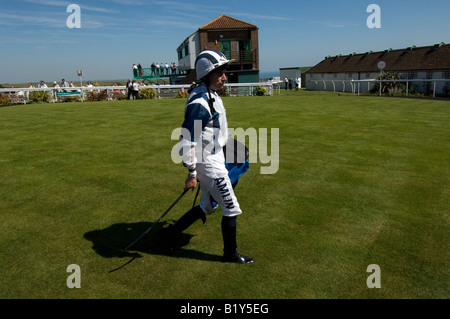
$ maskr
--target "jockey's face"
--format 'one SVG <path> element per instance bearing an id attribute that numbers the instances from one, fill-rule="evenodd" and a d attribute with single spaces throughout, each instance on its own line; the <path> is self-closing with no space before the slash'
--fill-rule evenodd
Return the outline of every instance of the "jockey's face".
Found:
<path id="1" fill-rule="evenodd" d="M 214 90 L 219 90 L 223 88 L 227 78 L 225 74 L 225 70 L 221 69 L 219 69 L 210 73 L 210 87 Z"/>

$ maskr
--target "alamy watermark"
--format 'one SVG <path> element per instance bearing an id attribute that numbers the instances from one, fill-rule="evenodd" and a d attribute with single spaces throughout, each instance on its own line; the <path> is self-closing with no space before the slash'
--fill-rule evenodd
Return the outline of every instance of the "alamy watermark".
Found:
<path id="1" fill-rule="evenodd" d="M 72 264 L 68 266 L 66 270 L 69 273 L 73 273 L 67 277 L 66 283 L 67 287 L 71 289 L 76 288 L 81 288 L 81 269 L 79 265 L 75 264 Z"/>
<path id="2" fill-rule="evenodd" d="M 367 19 L 366 23 L 368 28 L 371 29 L 377 28 L 381 28 L 381 9 L 379 5 L 375 4 L 371 4 L 367 7 L 366 11 L 367 13 L 371 13 Z"/>
<path id="3" fill-rule="evenodd" d="M 71 4 L 67 6 L 66 12 L 71 13 L 67 19 L 66 22 L 67 27 L 71 29 L 74 28 L 81 28 L 81 9 L 79 5 L 75 4 Z"/>
<path id="4" fill-rule="evenodd" d="M 377 288 L 381 288 L 381 269 L 379 265 L 375 264 L 372 264 L 368 266 L 366 270 L 369 273 L 373 273 L 367 278 L 366 283 L 368 288 L 370 289 Z"/>
<path id="5" fill-rule="evenodd" d="M 229 136 L 241 143 L 240 145 L 245 145 L 248 138 L 249 163 L 253 163 L 268 164 L 260 166 L 260 174 L 277 174 L 279 167 L 279 128 L 270 128 L 270 142 L 269 144 L 268 128 L 260 128 L 258 131 L 254 128 L 249 128 L 245 130 L 241 128 L 234 129 L 228 128 Z M 218 144 L 218 134 L 215 134 L 214 141 L 206 141 L 202 139 L 202 125 L 201 120 L 195 120 L 193 136 L 200 136 L 200 140 L 196 142 L 195 151 L 196 163 L 202 163 L 207 155 L 214 152 Z M 183 163 L 180 154 L 186 154 L 190 152 L 191 145 L 183 146 L 179 142 L 172 148 L 171 157 L 173 162 L 177 164 Z M 186 128 L 177 128 L 172 131 L 171 140 L 179 140 L 181 135 L 186 140 L 191 140 L 191 133 Z M 238 145 L 232 144 L 226 147 L 226 158 L 230 158 L 236 153 L 243 154 Z M 237 158 L 238 162 L 243 162 L 243 159 Z M 237 147 L 236 151 L 233 147 Z"/>

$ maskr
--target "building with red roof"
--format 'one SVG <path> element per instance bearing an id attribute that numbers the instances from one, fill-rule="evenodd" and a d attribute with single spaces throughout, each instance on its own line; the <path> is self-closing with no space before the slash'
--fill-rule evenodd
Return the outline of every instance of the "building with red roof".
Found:
<path id="1" fill-rule="evenodd" d="M 258 37 L 258 26 L 222 14 L 222 15 L 200 27 L 197 31 L 190 35 L 181 43 L 177 49 L 178 57 L 178 68 L 188 74 L 183 82 L 189 83 L 195 79 L 195 60 L 198 54 L 205 49 L 211 49 L 223 52 L 227 58 L 235 60 L 230 66 L 227 72 L 228 83 L 244 83 L 259 82 L 259 60 Z"/>

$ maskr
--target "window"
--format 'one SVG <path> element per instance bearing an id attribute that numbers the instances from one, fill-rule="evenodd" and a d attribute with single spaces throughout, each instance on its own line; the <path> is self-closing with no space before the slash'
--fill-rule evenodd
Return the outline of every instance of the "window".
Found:
<path id="1" fill-rule="evenodd" d="M 443 88 L 444 94 L 448 96 L 449 94 L 450 96 L 450 82 L 445 82 L 445 84 Z"/>
<path id="2" fill-rule="evenodd" d="M 442 74 L 443 79 L 450 79 L 450 71 L 443 71 Z"/>
<path id="3" fill-rule="evenodd" d="M 367 73 L 366 74 L 366 78 L 370 78 L 371 77 L 371 73 L 369 72 Z"/>
<path id="4" fill-rule="evenodd" d="M 189 46 L 187 43 L 184 48 L 184 50 L 185 56 L 189 55 Z"/>
<path id="5" fill-rule="evenodd" d="M 432 79 L 433 77 L 433 72 L 431 71 L 427 71 L 426 74 L 426 78 L 428 79 Z"/>
<path id="6" fill-rule="evenodd" d="M 407 79 L 415 79 L 417 77 L 417 73 L 415 72 L 408 72 L 407 75 Z"/>
<path id="7" fill-rule="evenodd" d="M 224 54 L 229 61 L 231 58 L 231 41 L 227 41 L 229 40 L 225 41 L 222 41 L 221 44 L 222 53 L 224 53 Z"/>

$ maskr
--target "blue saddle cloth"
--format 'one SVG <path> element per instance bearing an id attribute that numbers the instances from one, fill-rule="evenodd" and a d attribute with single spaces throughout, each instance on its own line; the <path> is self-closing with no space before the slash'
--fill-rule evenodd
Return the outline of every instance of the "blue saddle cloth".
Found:
<path id="1" fill-rule="evenodd" d="M 249 167 L 249 163 L 247 159 L 244 163 L 231 163 L 225 162 L 226 167 L 228 171 L 228 175 L 233 186 L 234 189 L 236 186 L 241 176 L 245 174 L 248 171 Z"/>

